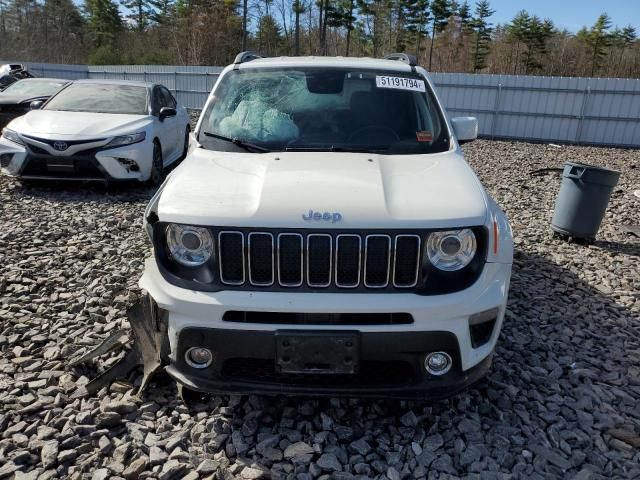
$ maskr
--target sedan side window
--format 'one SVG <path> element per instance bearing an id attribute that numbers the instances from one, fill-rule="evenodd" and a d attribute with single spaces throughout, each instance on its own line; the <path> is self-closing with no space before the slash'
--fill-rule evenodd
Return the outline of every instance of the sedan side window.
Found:
<path id="1" fill-rule="evenodd" d="M 177 103 L 175 99 L 168 89 L 164 87 L 160 87 L 160 89 L 164 98 L 164 106 L 167 106 L 171 108 L 175 108 L 177 107 Z"/>
<path id="2" fill-rule="evenodd" d="M 169 106 L 165 103 L 165 99 L 159 87 L 156 87 L 153 92 L 153 104 L 154 102 L 153 113 L 155 115 L 157 115 L 162 107 Z"/>

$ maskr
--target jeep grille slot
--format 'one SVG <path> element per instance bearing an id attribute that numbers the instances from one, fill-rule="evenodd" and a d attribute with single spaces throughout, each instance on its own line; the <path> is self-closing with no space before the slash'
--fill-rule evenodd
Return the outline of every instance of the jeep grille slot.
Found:
<path id="1" fill-rule="evenodd" d="M 331 236 L 327 234 L 311 234 L 307 236 L 307 282 L 310 287 L 328 287 L 331 283 L 332 251 L 332 245 L 333 241 Z"/>
<path id="2" fill-rule="evenodd" d="M 336 286 L 344 288 L 356 288 L 360 282 L 361 246 L 361 239 L 359 235 L 350 235 L 337 235 L 336 258 L 336 265 L 335 280 Z"/>
<path id="3" fill-rule="evenodd" d="M 272 233 L 259 233 L 253 232 L 248 235 L 248 252 L 249 279 L 251 284 L 257 286 L 271 286 L 274 282 L 274 239 Z"/>
<path id="4" fill-rule="evenodd" d="M 365 258 L 364 283 L 366 287 L 375 288 L 384 288 L 389 284 L 391 244 L 391 238 L 387 235 L 368 235 L 365 241 Z"/>
<path id="5" fill-rule="evenodd" d="M 224 285 L 237 286 L 268 287 L 274 285 L 286 288 L 308 287 L 313 288 L 362 289 L 411 288 L 417 285 L 420 268 L 421 236 L 413 234 L 392 235 L 372 233 L 367 235 L 352 233 L 321 233 L 220 231 L 218 235 L 218 252 L 220 280 Z"/>
<path id="6" fill-rule="evenodd" d="M 229 285 L 241 285 L 245 283 L 244 264 L 244 235 L 240 232 L 223 231 L 219 233 L 219 254 L 220 276 L 222 282 Z"/>
<path id="7" fill-rule="evenodd" d="M 394 254 L 393 283 L 394 287 L 403 288 L 408 288 L 413 287 L 417 284 L 419 271 L 419 266 L 420 246 L 421 240 L 418 235 L 399 235 L 395 237 Z"/>
<path id="8" fill-rule="evenodd" d="M 287 287 L 300 287 L 303 283 L 303 238 L 301 234 L 293 233 L 283 233 L 278 236 L 278 273 L 279 285 Z"/>

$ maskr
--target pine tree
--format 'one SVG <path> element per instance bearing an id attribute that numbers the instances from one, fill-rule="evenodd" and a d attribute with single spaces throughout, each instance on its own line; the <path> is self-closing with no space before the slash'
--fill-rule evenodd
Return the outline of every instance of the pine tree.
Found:
<path id="1" fill-rule="evenodd" d="M 451 4 L 450 0 L 433 0 L 431 4 L 432 23 L 431 42 L 429 56 L 428 69 L 431 70 L 432 64 L 432 59 L 436 33 L 441 33 L 447 26 L 449 17 L 452 15 Z"/>
<path id="2" fill-rule="evenodd" d="M 405 25 L 408 32 L 411 33 L 414 38 L 414 49 L 416 58 L 420 58 L 421 43 L 422 35 L 427 32 L 428 23 L 430 19 L 429 12 L 429 0 L 405 0 L 404 6 L 405 10 Z"/>
<path id="3" fill-rule="evenodd" d="M 137 31 L 142 32 L 146 29 L 150 22 L 156 17 L 155 2 L 152 0 L 121 0 L 121 5 L 130 12 L 130 13 L 124 17 L 133 22 Z"/>
<path id="4" fill-rule="evenodd" d="M 591 62 L 591 76 L 594 76 L 597 71 L 601 66 L 601 62 L 606 54 L 607 49 L 611 44 L 611 35 L 608 30 L 611 26 L 611 20 L 607 14 L 603 13 L 598 18 L 593 26 L 587 30 L 585 26 L 577 33 L 577 38 L 588 46 L 590 50 Z"/>
<path id="5" fill-rule="evenodd" d="M 122 20 L 117 5 L 111 0 L 86 0 L 85 7 L 87 15 L 88 27 L 89 34 L 93 44 L 97 48 L 101 47 L 110 48 L 114 46 L 117 35 L 123 30 Z"/>
<path id="6" fill-rule="evenodd" d="M 492 25 L 486 20 L 496 12 L 490 8 L 488 0 L 481 0 L 476 4 L 475 13 L 475 17 L 473 17 L 471 26 L 475 36 L 475 40 L 473 54 L 473 73 L 486 68 L 486 59 L 490 49 L 489 45 L 491 40 L 491 34 L 493 30 Z"/>

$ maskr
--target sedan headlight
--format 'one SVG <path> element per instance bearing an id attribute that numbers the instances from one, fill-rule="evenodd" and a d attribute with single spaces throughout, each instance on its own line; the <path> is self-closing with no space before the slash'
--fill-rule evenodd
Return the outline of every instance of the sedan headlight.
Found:
<path id="1" fill-rule="evenodd" d="M 115 137 L 107 144 L 102 148 L 111 148 L 129 145 L 141 142 L 145 140 L 146 136 L 146 132 L 139 132 L 133 134 Z"/>
<path id="2" fill-rule="evenodd" d="M 14 131 L 7 128 L 2 129 L 2 137 L 8 140 L 21 145 L 25 145 L 21 138 L 20 137 L 17 132 Z"/>
<path id="3" fill-rule="evenodd" d="M 468 265 L 474 257 L 477 249 L 477 244 L 475 235 L 472 230 L 468 229 L 434 232 L 430 234 L 427 241 L 426 252 L 429 261 L 438 269 L 444 271 L 455 271 L 460 270 Z"/>
<path id="4" fill-rule="evenodd" d="M 166 228 L 166 239 L 168 248 L 171 255 L 174 260 L 183 266 L 192 267 L 200 266 L 207 262 L 213 253 L 213 240 L 209 231 L 205 228 L 185 225 L 173 224 L 169 224 Z"/>

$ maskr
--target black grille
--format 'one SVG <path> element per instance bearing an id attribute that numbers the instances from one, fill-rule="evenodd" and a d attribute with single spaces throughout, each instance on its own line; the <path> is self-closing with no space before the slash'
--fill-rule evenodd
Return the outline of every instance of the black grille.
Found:
<path id="1" fill-rule="evenodd" d="M 372 386 L 380 386 L 385 385 L 394 386 L 414 383 L 417 378 L 416 370 L 410 363 L 402 361 L 363 361 L 360 370 L 357 374 L 283 374 L 276 371 L 275 362 L 271 359 L 233 358 L 224 361 L 221 372 L 222 376 L 231 380 L 243 380 L 251 382 L 277 383 L 283 385 L 301 385 L 335 387 Z"/>
<path id="2" fill-rule="evenodd" d="M 281 285 L 295 287 L 301 286 L 303 282 L 303 238 L 301 234 L 281 234 L 278 238 L 278 271 L 279 281 Z"/>
<path id="3" fill-rule="evenodd" d="M 308 235 L 307 248 L 307 260 L 308 264 L 307 273 L 307 282 L 310 286 L 317 287 L 325 287 L 331 284 L 332 247 L 333 240 L 330 235 L 318 234 Z"/>
<path id="4" fill-rule="evenodd" d="M 287 233 L 222 231 L 218 234 L 220 281 L 224 285 L 266 287 L 276 284 L 280 287 L 289 288 L 299 287 L 322 288 L 334 287 L 339 289 L 368 288 L 409 288 L 417 286 L 420 259 L 420 237 L 416 235 L 402 235 L 392 236 L 384 234 L 361 235 L 353 233 L 332 235 L 323 233 Z"/>
<path id="5" fill-rule="evenodd" d="M 24 176 L 39 177 L 75 178 L 79 178 L 102 179 L 106 177 L 105 173 L 100 169 L 94 155 L 95 151 L 85 151 L 79 154 L 66 157 L 62 156 L 61 157 L 46 155 L 35 156 L 28 154 L 25 164 L 20 174 Z"/>
<path id="6" fill-rule="evenodd" d="M 418 275 L 418 266 L 415 260 L 420 254 L 420 237 L 416 235 L 398 235 L 395 239 L 393 277 L 393 282 L 396 287 L 409 287 L 416 284 Z"/>
<path id="7" fill-rule="evenodd" d="M 249 233 L 249 273 L 250 281 L 253 285 L 264 286 L 272 285 L 274 281 L 274 246 L 273 235 L 269 233 Z"/>
<path id="8" fill-rule="evenodd" d="M 244 237 L 242 233 L 238 232 L 220 232 L 219 237 L 219 259 L 221 279 L 223 283 L 234 285 L 242 284 L 245 282 L 244 269 Z"/>
<path id="9" fill-rule="evenodd" d="M 284 312 L 244 311 L 226 311 L 223 316 L 223 321 L 241 323 L 283 324 L 300 325 L 396 325 L 409 324 L 413 323 L 413 317 L 407 313 L 306 313 Z"/>
<path id="10" fill-rule="evenodd" d="M 391 241 L 390 237 L 386 235 L 371 235 L 366 238 L 365 253 L 366 262 L 365 267 L 365 285 L 369 287 L 378 288 L 382 288 L 387 286 L 389 282 L 390 268 L 390 263 Z"/>

